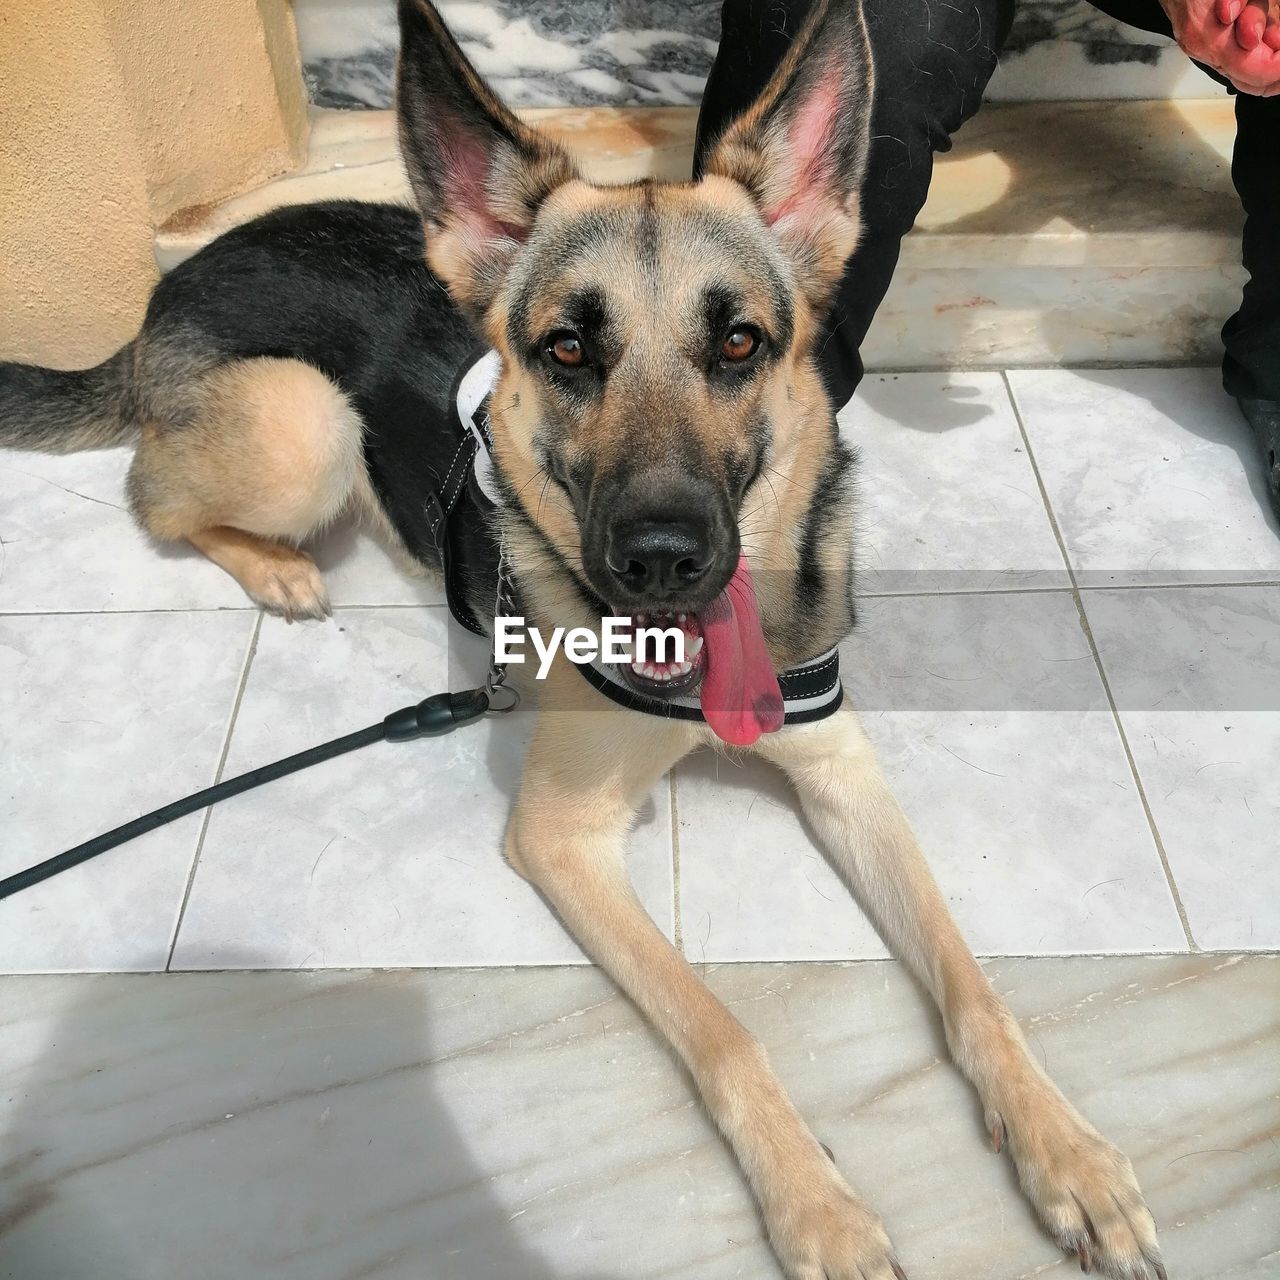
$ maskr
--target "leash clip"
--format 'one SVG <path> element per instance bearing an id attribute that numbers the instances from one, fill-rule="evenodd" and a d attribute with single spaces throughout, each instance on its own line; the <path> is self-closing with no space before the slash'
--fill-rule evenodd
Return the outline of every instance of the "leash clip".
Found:
<path id="1" fill-rule="evenodd" d="M 507 673 L 504 667 L 492 661 L 483 691 L 488 699 L 487 715 L 505 715 L 515 710 L 520 704 L 521 698 L 518 690 L 506 684 Z"/>

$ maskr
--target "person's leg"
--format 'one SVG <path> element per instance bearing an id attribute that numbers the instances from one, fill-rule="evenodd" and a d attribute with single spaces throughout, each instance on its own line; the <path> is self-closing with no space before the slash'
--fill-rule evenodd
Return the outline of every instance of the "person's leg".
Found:
<path id="1" fill-rule="evenodd" d="M 933 151 L 949 149 L 951 134 L 976 111 L 1012 20 L 1013 0 L 956 0 L 955 4 L 937 5 L 928 0 L 863 0 L 876 67 L 876 92 L 868 173 L 863 193 L 863 237 L 848 266 L 820 344 L 822 374 L 837 406 L 847 403 L 863 374 L 859 348 L 896 268 L 901 238 L 909 231 L 925 199 L 931 178 Z M 720 47 L 703 97 L 694 167 L 725 126 L 753 101 L 783 57 L 811 6 L 811 0 L 724 0 Z"/>
<path id="2" fill-rule="evenodd" d="M 1235 92 L 1237 128 L 1231 173 L 1246 214 L 1241 258 L 1249 276 L 1239 310 L 1223 325 L 1223 381 L 1226 392 L 1237 399 L 1261 446 L 1271 504 L 1280 516 L 1280 97 L 1264 98 Z M 1128 24 L 1172 38 L 1172 27 L 1156 0 L 1091 0 L 1095 7 Z M 1227 85 L 1223 76 L 1197 63 L 1212 78 Z"/>
<path id="3" fill-rule="evenodd" d="M 1224 387 L 1236 398 L 1280 401 L 1280 98 L 1264 98 L 1235 92 L 1237 129 L 1231 175 L 1246 214 L 1242 258 L 1249 275 L 1240 309 L 1224 325 Z M 1156 0 L 1091 0 L 1095 7 L 1128 24 L 1173 38 L 1169 20 Z M 1218 83 L 1228 84 L 1220 74 L 1197 63 Z"/>
<path id="4" fill-rule="evenodd" d="M 1231 173 L 1247 214 L 1243 240 L 1243 263 L 1249 274 L 1240 308 L 1221 331 L 1226 349 L 1222 374 L 1226 391 L 1237 398 L 1260 444 L 1271 505 L 1280 517 L 1280 97 L 1262 98 L 1238 93 L 1236 100 L 1237 134 Z"/>
<path id="5" fill-rule="evenodd" d="M 1280 97 L 1265 98 L 1236 94 L 1237 135 L 1231 172 L 1246 213 L 1243 243 L 1243 263 L 1251 278 L 1246 282 L 1241 308 L 1224 326 L 1224 384 L 1228 392 L 1237 397 L 1280 401 Z"/>

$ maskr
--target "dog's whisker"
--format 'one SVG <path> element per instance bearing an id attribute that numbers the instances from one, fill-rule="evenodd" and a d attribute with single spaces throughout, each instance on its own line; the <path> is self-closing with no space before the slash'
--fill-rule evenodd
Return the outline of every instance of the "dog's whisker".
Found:
<path id="1" fill-rule="evenodd" d="M 799 484 L 795 478 L 788 475 L 769 464 L 765 464 L 761 472 L 768 472 L 784 482 L 798 488 Z"/>
<path id="2" fill-rule="evenodd" d="M 521 497 L 526 489 L 540 477 L 546 475 L 549 479 L 550 475 L 545 466 L 538 466 L 529 477 L 515 492 L 514 496 L 517 498 Z"/>
<path id="3" fill-rule="evenodd" d="M 772 482 L 767 473 L 762 473 L 762 477 L 769 486 L 775 507 L 781 516 L 781 506 Z"/>

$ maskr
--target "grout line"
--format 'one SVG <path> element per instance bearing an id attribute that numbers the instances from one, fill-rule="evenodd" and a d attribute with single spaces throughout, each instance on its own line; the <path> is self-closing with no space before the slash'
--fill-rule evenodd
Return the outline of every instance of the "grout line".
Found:
<path id="1" fill-rule="evenodd" d="M 1087 615 L 1064 539 L 1039 468 L 1015 394 L 1006 372 L 1002 374 L 1018 427 L 1043 500 L 1050 523 L 1072 583 L 1072 597 L 1078 613 L 1081 628 L 1086 637 L 1146 819 L 1189 950 L 1194 953 L 1201 951 L 1194 938 L 1188 915 L 1179 890 L 1139 771 Z"/>
<path id="2" fill-rule="evenodd" d="M 1019 406 L 1007 373 L 1002 371 L 1002 378 L 1010 404 L 1042 501 L 1070 583 L 1070 592 L 1078 596 L 1079 588 L 1075 572 L 1058 522 L 1030 442 Z"/>
<path id="3" fill-rule="evenodd" d="M 980 597 L 1031 594 L 1060 594 L 1111 591 L 1148 591 L 1244 589 L 1280 586 L 1280 578 L 1260 578 L 1245 580 L 1215 580 L 1190 582 L 1085 584 L 1033 587 L 989 587 L 959 590 L 856 591 L 856 600 Z M 193 606 L 149 609 L 0 609 L 0 617 L 22 618 L 35 617 L 124 617 L 181 614 L 250 614 L 254 607 Z M 334 615 L 345 612 L 391 610 L 444 610 L 446 603 L 425 603 L 343 604 L 333 606 Z"/>
<path id="4" fill-rule="evenodd" d="M 111 616 L 115 617 L 146 616 L 157 614 L 184 614 L 207 613 L 247 614 L 260 611 L 256 605 L 241 606 L 202 606 L 141 609 L 46 609 L 16 610 L 0 609 L 0 616 L 15 617 L 71 616 Z M 338 604 L 332 606 L 334 613 L 374 609 L 446 609 L 446 602 L 418 602 L 420 603 L 350 604 Z"/>
<path id="5" fill-rule="evenodd" d="M 158 614 L 184 614 L 207 613 L 250 614 L 256 611 L 257 606 L 207 606 L 171 607 L 144 609 L 42 609 L 16 610 L 0 609 L 0 616 L 21 617 L 64 616 L 109 616 L 114 617 L 147 616 Z"/>
<path id="6" fill-rule="evenodd" d="M 998 373 L 1007 381 L 1007 372 L 1028 373 L 1084 371 L 1163 370 L 1201 369 L 1217 371 L 1221 364 L 1174 358 L 1167 360 L 1149 358 L 1135 361 L 1109 361 L 1105 360 L 1058 363 L 1042 360 L 1024 364 L 989 364 L 966 362 L 959 364 L 922 368 L 918 366 L 878 366 L 866 369 L 864 374 L 866 378 L 890 375 L 898 377 L 914 374 L 937 375 L 948 377 L 961 377 L 973 373 Z"/>
<path id="7" fill-rule="evenodd" d="M 448 607 L 445 601 L 433 602 L 389 603 L 379 604 L 369 603 L 335 604 L 331 606 L 334 616 L 341 612 L 364 610 L 381 610 L 388 609 L 411 610 L 426 609 L 443 610 Z"/>
<path id="8" fill-rule="evenodd" d="M 5 972 L 3 978 L 93 976 L 144 979 L 160 976 L 178 978 L 222 974 L 275 976 L 283 975 L 419 973 L 423 974 L 469 972 L 479 974 L 509 972 L 582 972 L 599 967 L 588 961 L 575 963 L 487 964 L 454 964 L 338 965 L 322 967 L 285 967 L 281 966 L 184 968 L 175 970 L 35 969 Z M 1258 949 L 1226 947 L 1195 951 L 1173 950 L 1017 953 L 973 953 L 981 963 L 1013 960 L 1044 964 L 1112 960 L 1211 960 L 1218 956 L 1248 961 L 1261 960 L 1280 963 L 1280 950 L 1274 947 Z M 891 955 L 832 958 L 799 957 L 763 959 L 725 959 L 705 961 L 707 970 L 746 966 L 784 966 L 838 968 L 892 964 L 910 972 L 905 962 Z"/>
<path id="9" fill-rule="evenodd" d="M 250 669 L 257 650 L 261 626 L 264 615 L 259 609 L 251 635 L 228 721 L 221 752 L 212 785 L 221 782 L 225 768 L 236 722 L 246 687 Z M 192 891 L 212 812 L 212 806 L 207 806 L 204 812 L 194 854 L 179 910 L 165 965 L 165 972 L 170 972 L 176 947 Z"/>
<path id="10" fill-rule="evenodd" d="M 1249 588 L 1261 586 L 1280 586 L 1280 578 L 1260 578 L 1247 580 L 1231 579 L 1162 583 L 1077 584 L 1077 589 L 1082 592 L 1096 591 L 1196 589 Z"/>
<path id="11" fill-rule="evenodd" d="M 1200 948 L 1194 939 L 1187 912 L 1180 893 L 1129 742 L 1082 600 L 1077 592 L 1074 596 L 1082 630 L 1088 642 L 1137 791 L 1189 949 L 1193 952 L 1199 952 Z"/>
<path id="12" fill-rule="evenodd" d="M 670 805 L 671 838 L 673 881 L 673 941 L 677 950 L 684 956 L 683 931 L 681 908 L 681 867 L 677 791 L 676 765 L 668 773 Z"/>
<path id="13" fill-rule="evenodd" d="M 1070 584 L 1061 586 L 992 588 L 942 590 L 867 591 L 854 591 L 854 600 L 891 599 L 907 599 L 939 597 L 959 598 L 1030 594 L 1067 594 L 1071 589 Z"/>
<path id="14" fill-rule="evenodd" d="M 1021 587 L 986 587 L 967 590 L 869 591 L 854 591 L 855 600 L 946 597 L 979 597 L 1030 594 L 1065 594 L 1073 592 L 1130 591 L 1155 591 L 1269 587 L 1280 586 L 1280 578 L 1243 580 L 1215 580 L 1191 582 L 1081 584 L 1077 583 L 1060 586 Z"/>

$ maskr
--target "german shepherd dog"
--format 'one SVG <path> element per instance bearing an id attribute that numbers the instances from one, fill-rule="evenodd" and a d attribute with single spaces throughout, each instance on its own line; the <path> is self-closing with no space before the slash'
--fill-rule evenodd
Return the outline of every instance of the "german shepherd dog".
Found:
<path id="1" fill-rule="evenodd" d="M 507 501 L 462 544 L 503 545 L 527 615 L 540 624 L 598 626 L 603 613 L 674 615 L 705 640 L 689 670 L 632 673 L 653 700 L 702 684 L 718 691 L 704 723 L 640 713 L 605 699 L 560 655 L 540 689 L 537 727 L 505 842 L 506 855 L 678 1053 L 749 1180 L 777 1257 L 790 1280 L 890 1280 L 903 1275 L 883 1226 L 808 1130 L 756 1041 L 703 984 L 639 905 L 621 856 L 634 809 L 663 773 L 699 745 L 737 743 L 778 764 L 793 780 L 812 826 L 891 946 L 938 1002 L 952 1055 L 979 1095 L 994 1150 L 1008 1149 L 1027 1197 L 1058 1244 L 1113 1280 L 1165 1280 L 1153 1225 L 1128 1159 L 1089 1125 L 1049 1079 L 963 941 L 850 706 L 811 724 L 779 726 L 775 673 L 829 650 L 853 628 L 850 463 L 814 361 L 815 334 L 857 236 L 874 74 L 862 15 L 851 0 L 817 4 L 764 94 L 709 147 L 700 181 L 599 187 L 579 179 L 567 154 L 504 107 L 470 65 L 427 0 L 400 0 L 399 136 L 418 209 L 346 203 L 284 209 L 222 236 L 158 284 L 139 338 L 96 369 L 70 374 L 11 364 L 0 369 L 0 443 L 55 452 L 137 439 L 128 492 L 137 520 L 157 539 L 186 539 L 233 575 L 260 606 L 291 616 L 322 617 L 328 605 L 317 567 L 297 545 L 345 508 L 364 503 L 414 557 L 436 564 L 438 553 L 422 528 L 423 474 L 435 466 L 456 372 L 487 343 L 501 358 L 491 411 L 494 469 Z M 493 616 L 493 581 L 480 556 L 473 565 L 475 613 Z"/>

